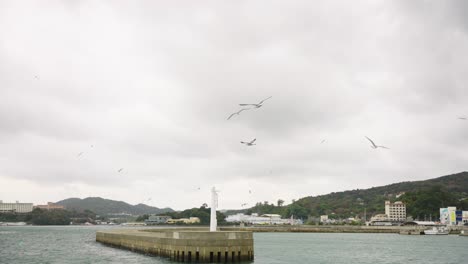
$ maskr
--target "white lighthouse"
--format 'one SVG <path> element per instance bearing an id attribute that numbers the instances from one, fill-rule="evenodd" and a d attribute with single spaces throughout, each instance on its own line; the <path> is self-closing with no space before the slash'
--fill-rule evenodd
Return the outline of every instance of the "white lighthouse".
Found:
<path id="1" fill-rule="evenodd" d="M 216 207 L 217 209 L 218 205 L 218 195 L 216 190 L 215 187 L 212 187 L 211 194 L 211 209 L 210 228 L 210 232 L 215 232 L 217 228 Z"/>

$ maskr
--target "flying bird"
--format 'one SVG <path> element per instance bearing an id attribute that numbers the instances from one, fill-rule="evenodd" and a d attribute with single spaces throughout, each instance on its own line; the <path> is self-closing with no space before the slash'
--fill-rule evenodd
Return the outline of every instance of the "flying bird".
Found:
<path id="1" fill-rule="evenodd" d="M 466 117 L 460 117 L 457 119 L 464 120 L 468 120 L 468 118 Z"/>
<path id="2" fill-rule="evenodd" d="M 251 192 L 253 191 L 249 190 L 249 194 L 253 193 Z"/>
<path id="3" fill-rule="evenodd" d="M 121 168 L 117 171 L 120 172 L 124 169 L 122 168 Z"/>
<path id="4" fill-rule="evenodd" d="M 257 145 L 253 143 L 257 140 L 255 139 L 253 139 L 253 140 L 249 142 L 244 142 L 242 141 L 239 143 L 244 144 L 248 146 L 250 146 Z"/>
<path id="5" fill-rule="evenodd" d="M 243 111 L 252 109 L 250 108 L 243 108 L 241 109 L 237 112 L 231 114 L 227 119 L 228 120 L 230 120 L 234 115 L 238 115 Z"/>
<path id="6" fill-rule="evenodd" d="M 273 97 L 271 96 L 263 100 L 256 104 L 238 104 L 241 106 L 252 106 L 256 108 L 260 108 L 262 106 L 263 102 L 264 102 L 269 99 Z"/>
<path id="7" fill-rule="evenodd" d="M 321 142 L 322 145 L 326 140 L 324 138 Z"/>
<path id="8" fill-rule="evenodd" d="M 84 152 L 80 152 L 77 156 L 78 157 L 80 157 L 83 153 Z"/>
<path id="9" fill-rule="evenodd" d="M 365 137 L 366 139 L 370 141 L 372 145 L 371 147 L 375 149 L 380 148 L 390 149 L 388 147 L 376 145 L 371 139 L 366 136 Z"/>
<path id="10" fill-rule="evenodd" d="M 248 204 L 246 203 L 242 203 L 241 206 L 242 207 L 246 206 Z"/>

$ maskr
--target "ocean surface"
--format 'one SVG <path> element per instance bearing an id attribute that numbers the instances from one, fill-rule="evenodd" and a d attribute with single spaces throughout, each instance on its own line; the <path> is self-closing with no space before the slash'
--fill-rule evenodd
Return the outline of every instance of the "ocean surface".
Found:
<path id="1" fill-rule="evenodd" d="M 468 263 L 468 237 L 461 237 L 456 235 L 442 236 L 409 236 L 394 234 L 343 234 L 321 233 L 254 233 L 255 264 L 293 263 L 328 263 L 332 264 L 343 263 L 378 264 L 395 263 L 424 264 L 428 263 L 447 264 L 451 263 L 455 264 Z M 105 246 L 95 241 L 95 230 L 123 227 L 97 226 L 32 226 L 12 227 L 0 227 L 0 263 L 55 263 L 59 264 L 74 263 L 136 263 L 147 264 L 174 263 L 163 258 L 141 254 Z"/>

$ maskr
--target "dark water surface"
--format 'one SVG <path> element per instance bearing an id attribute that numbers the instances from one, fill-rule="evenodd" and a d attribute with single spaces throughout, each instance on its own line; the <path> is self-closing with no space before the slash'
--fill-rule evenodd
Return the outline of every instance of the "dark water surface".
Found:
<path id="1" fill-rule="evenodd" d="M 293 263 L 358 263 L 367 264 L 408 263 L 412 264 L 433 263 L 451 263 L 455 264 L 468 263 L 468 237 L 462 237 L 454 235 L 446 236 L 407 236 L 392 234 L 332 234 L 310 233 L 254 233 L 255 264 Z M 150 263 L 154 264 L 167 263 L 174 263 L 165 259 L 113 248 L 95 242 L 95 230 L 123 227 L 89 226 L 50 226 L 46 227 L 34 226 L 24 226 L 22 227 L 0 227 L 0 263 L 118 263 Z"/>

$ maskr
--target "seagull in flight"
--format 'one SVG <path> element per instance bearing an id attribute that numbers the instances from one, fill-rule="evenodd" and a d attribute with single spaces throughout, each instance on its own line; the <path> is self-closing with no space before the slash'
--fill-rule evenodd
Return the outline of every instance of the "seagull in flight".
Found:
<path id="1" fill-rule="evenodd" d="M 253 193 L 251 192 L 253 191 L 249 190 L 249 194 Z"/>
<path id="2" fill-rule="evenodd" d="M 255 108 L 260 108 L 262 106 L 263 102 L 264 102 L 269 99 L 273 97 L 271 96 L 263 100 L 256 104 L 238 104 L 241 106 L 253 106 Z"/>
<path id="3" fill-rule="evenodd" d="M 372 145 L 371 147 L 375 149 L 380 148 L 390 149 L 388 147 L 376 145 L 371 139 L 366 136 L 364 137 L 368 138 L 366 139 L 370 141 Z"/>
<path id="4" fill-rule="evenodd" d="M 124 169 L 122 168 L 121 168 L 117 171 L 120 172 Z"/>
<path id="5" fill-rule="evenodd" d="M 242 202 L 241 207 L 247 206 L 247 203 L 243 203 Z"/>
<path id="6" fill-rule="evenodd" d="M 326 140 L 324 138 L 321 142 L 322 145 Z"/>
<path id="7" fill-rule="evenodd" d="M 250 108 L 243 108 L 241 109 L 237 112 L 231 114 L 227 119 L 228 120 L 230 120 L 234 115 L 238 115 L 243 111 L 252 109 Z"/>
<path id="8" fill-rule="evenodd" d="M 80 157 L 83 153 L 84 152 L 80 152 L 77 156 L 78 157 Z"/>
<path id="9" fill-rule="evenodd" d="M 250 146 L 257 145 L 253 143 L 257 140 L 255 139 L 253 139 L 253 140 L 249 142 L 244 142 L 242 141 L 239 143 L 244 144 L 248 146 Z"/>
<path id="10" fill-rule="evenodd" d="M 468 118 L 466 117 L 460 117 L 457 119 L 464 120 L 468 120 Z"/>

